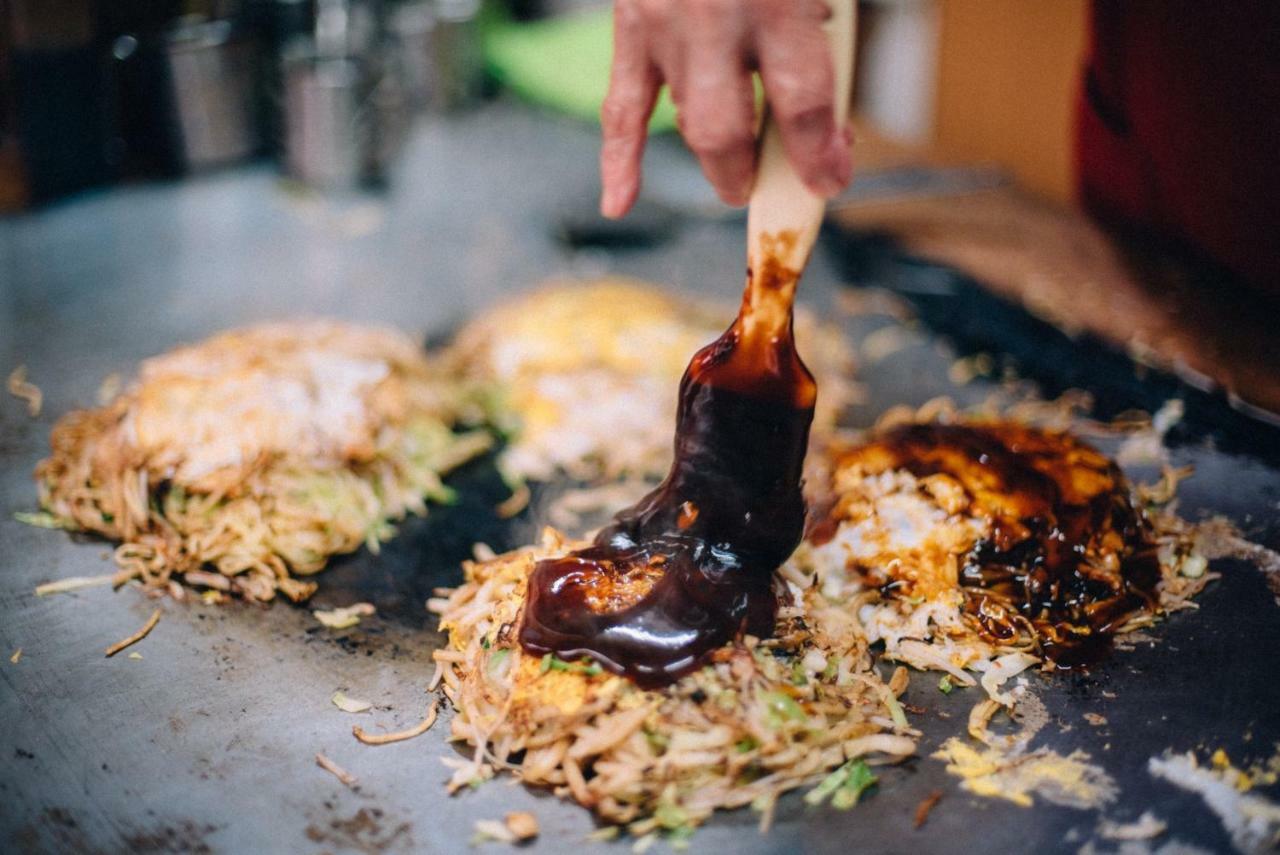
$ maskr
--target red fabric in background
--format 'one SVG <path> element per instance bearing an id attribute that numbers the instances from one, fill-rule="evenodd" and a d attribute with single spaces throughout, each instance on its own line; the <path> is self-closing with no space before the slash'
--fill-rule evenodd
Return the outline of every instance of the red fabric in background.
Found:
<path id="1" fill-rule="evenodd" d="M 1081 201 L 1102 218 L 1119 220 L 1189 244 L 1254 285 L 1280 297 L 1280 0 L 1225 0 L 1213 4 L 1197 0 L 1093 0 L 1090 47 L 1079 112 L 1077 151 Z"/>

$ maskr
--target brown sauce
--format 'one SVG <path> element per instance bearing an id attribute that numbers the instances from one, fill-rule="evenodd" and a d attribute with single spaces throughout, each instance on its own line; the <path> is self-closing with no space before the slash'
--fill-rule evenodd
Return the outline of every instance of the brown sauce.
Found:
<path id="1" fill-rule="evenodd" d="M 870 472 L 892 468 L 906 469 L 920 479 L 943 473 L 958 482 L 966 492 L 969 514 L 990 520 L 990 535 L 977 543 L 962 561 L 960 580 L 966 595 L 966 613 L 983 634 L 994 641 L 1010 641 L 1030 628 L 1045 655 L 1058 666 L 1068 668 L 1094 663 L 1108 653 L 1114 633 L 1135 611 L 1155 608 L 1160 569 L 1149 525 L 1130 499 L 1128 485 L 1117 466 L 1096 450 L 1066 434 L 1009 423 L 977 425 L 914 424 L 891 429 L 872 442 L 845 454 L 841 466 L 857 460 Z"/>
<path id="2" fill-rule="evenodd" d="M 666 684 L 698 666 L 713 650 L 743 634 L 772 635 L 776 607 L 772 584 L 773 574 L 802 538 L 805 513 L 801 476 L 816 393 L 815 381 L 796 353 L 792 329 L 792 301 L 798 273 L 773 262 L 749 278 L 742 308 L 735 322 L 721 337 L 695 354 L 681 382 L 673 466 L 662 484 L 598 534 L 589 548 L 538 563 L 531 576 L 519 638 L 528 651 L 571 659 L 590 657 L 607 669 L 649 686 Z"/>

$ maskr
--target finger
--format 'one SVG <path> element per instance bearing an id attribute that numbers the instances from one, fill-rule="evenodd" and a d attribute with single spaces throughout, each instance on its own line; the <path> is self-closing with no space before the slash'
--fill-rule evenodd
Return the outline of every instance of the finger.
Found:
<path id="1" fill-rule="evenodd" d="M 845 129 L 836 127 L 833 101 L 834 73 L 827 39 L 821 28 L 821 16 L 802 11 L 807 4 L 799 3 L 778 14 L 768 27 L 758 27 L 757 47 L 762 78 L 769 107 L 777 123 L 787 156 L 801 178 L 812 191 L 824 197 L 836 196 L 849 182 L 852 175 L 852 160 Z"/>
<path id="2" fill-rule="evenodd" d="M 704 173 L 722 200 L 731 205 L 745 205 L 751 190 L 756 162 L 754 94 L 746 58 L 746 29 L 736 17 L 719 14 L 716 4 L 691 0 L 686 7 L 687 39 L 681 53 L 681 61 L 672 81 L 673 94 L 677 100 L 680 129 L 689 147 L 698 158 Z"/>
<path id="3" fill-rule="evenodd" d="M 649 59 L 644 31 L 636 4 L 620 1 L 615 8 L 614 51 L 609 88 L 601 110 L 602 137 L 601 160 L 602 192 L 600 210 L 605 217 L 616 218 L 623 216 L 633 205 L 640 189 L 641 164 L 647 136 L 648 121 L 654 107 L 660 82 L 657 70 Z"/>

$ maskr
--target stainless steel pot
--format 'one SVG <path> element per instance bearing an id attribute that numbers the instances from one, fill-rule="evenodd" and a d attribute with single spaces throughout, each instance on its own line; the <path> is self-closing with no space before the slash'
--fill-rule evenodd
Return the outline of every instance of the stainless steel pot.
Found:
<path id="1" fill-rule="evenodd" d="M 289 57 L 285 63 L 285 167 L 290 176 L 313 186 L 334 189 L 354 187 L 366 177 L 366 160 L 371 141 L 370 123 L 363 106 L 362 78 L 358 64 L 350 59 L 316 57 L 313 53 Z"/>
<path id="2" fill-rule="evenodd" d="M 253 103 L 255 51 L 252 42 L 236 35 L 229 21 L 209 21 L 181 26 L 170 34 L 166 49 L 174 105 L 180 137 L 180 156 L 186 168 L 194 170 L 244 159 L 259 150 L 260 138 L 255 124 Z"/>

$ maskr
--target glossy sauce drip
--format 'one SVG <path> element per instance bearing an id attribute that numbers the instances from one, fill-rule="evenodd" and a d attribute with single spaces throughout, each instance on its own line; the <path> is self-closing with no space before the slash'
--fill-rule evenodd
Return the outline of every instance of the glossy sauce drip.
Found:
<path id="1" fill-rule="evenodd" d="M 815 381 L 796 353 L 792 330 L 792 301 L 798 273 L 770 262 L 749 280 L 740 314 L 724 335 L 695 354 L 681 382 L 673 464 L 665 482 L 599 533 L 589 548 L 538 563 L 531 576 L 519 638 L 528 651 L 571 659 L 589 656 L 606 668 L 648 686 L 665 685 L 699 665 L 711 652 L 743 633 L 772 635 L 776 607 L 772 586 L 773 573 L 800 542 L 805 513 L 801 476 L 816 393 Z"/>
<path id="2" fill-rule="evenodd" d="M 903 468 L 920 478 L 942 473 L 960 482 L 968 496 L 970 514 L 991 520 L 990 535 L 977 543 L 962 561 L 960 581 L 966 592 L 966 611 L 989 639 L 1008 642 L 1029 626 L 1047 657 L 1061 668 L 1094 663 L 1109 652 L 1114 631 L 1134 612 L 1155 606 L 1160 567 L 1148 524 L 1131 502 L 1126 481 L 1117 466 L 1099 452 L 1065 434 L 1002 422 L 989 425 L 908 425 L 888 431 L 870 446 L 886 468 Z"/>

